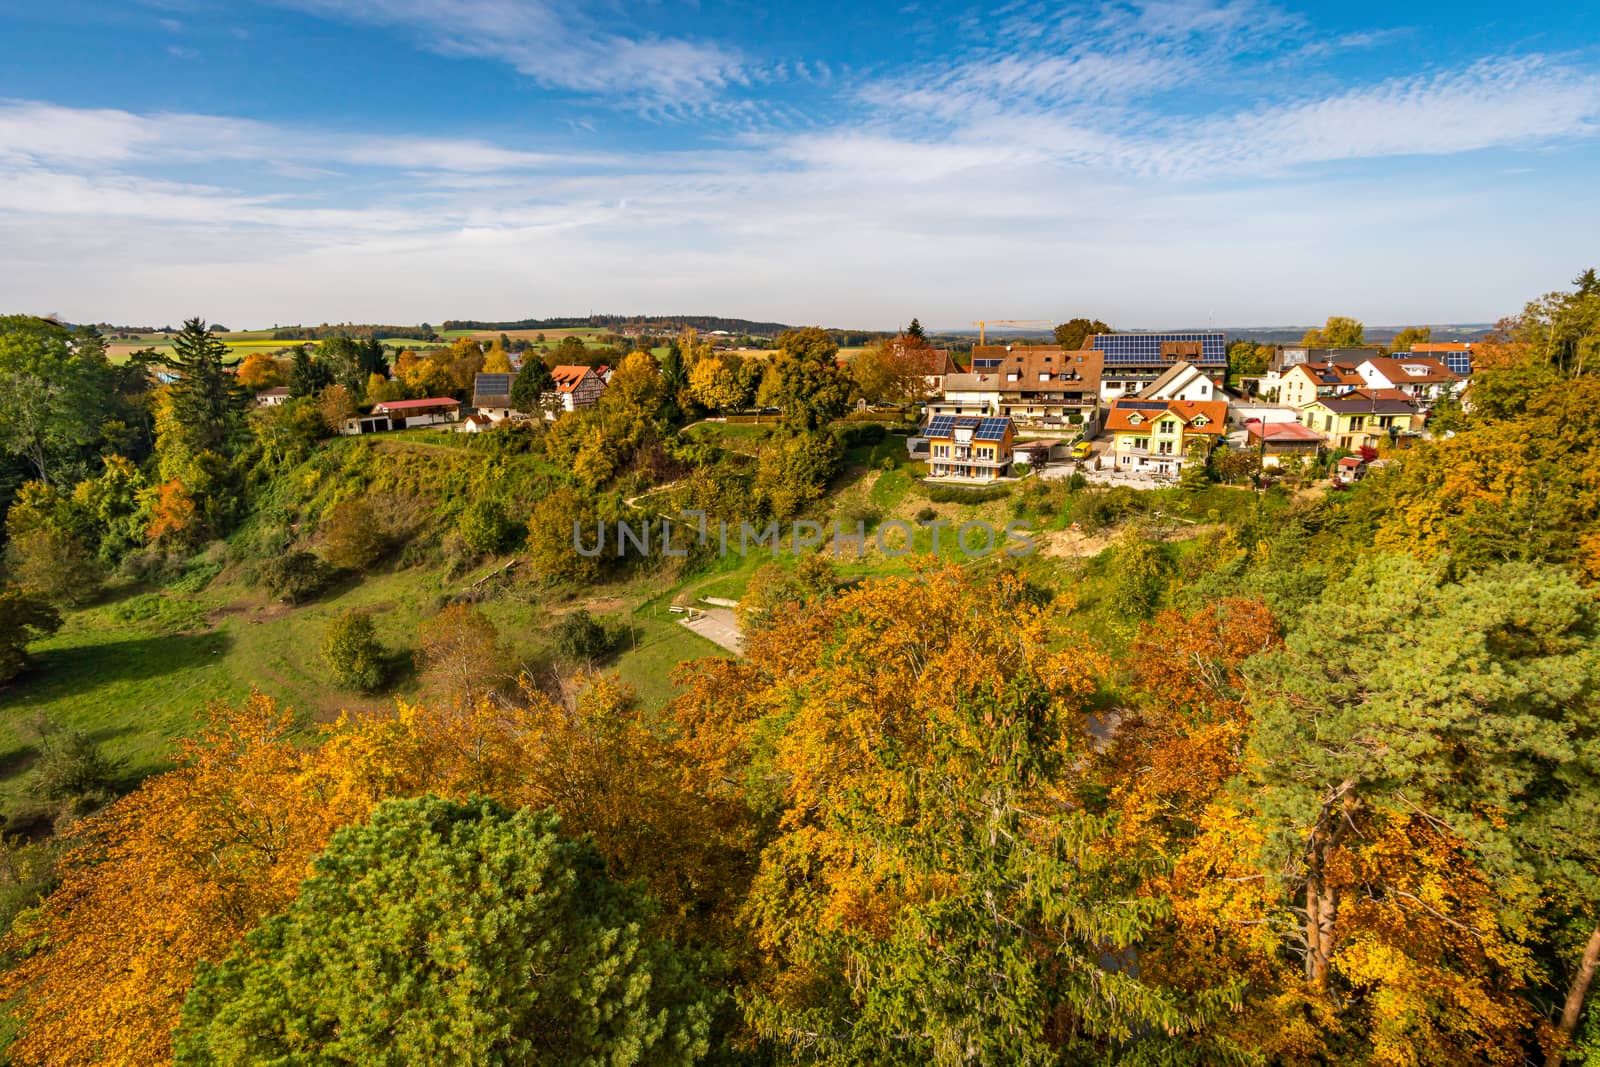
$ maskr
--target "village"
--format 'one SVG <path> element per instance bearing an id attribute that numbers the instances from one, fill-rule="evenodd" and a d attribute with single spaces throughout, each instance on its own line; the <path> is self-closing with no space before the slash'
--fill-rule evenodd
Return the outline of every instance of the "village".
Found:
<path id="1" fill-rule="evenodd" d="M 1178 484 L 1185 469 L 1205 466 L 1220 449 L 1254 457 L 1253 476 L 1324 474 L 1334 486 L 1348 486 L 1385 461 L 1382 457 L 1429 435 L 1429 416 L 1440 401 L 1463 400 L 1471 380 L 1474 342 L 1419 342 L 1391 351 L 1381 345 L 1329 347 L 1302 344 L 1277 346 L 1264 373 L 1228 382 L 1227 337 L 1222 331 L 1091 333 L 1075 351 L 1056 344 L 975 344 L 963 364 L 951 351 L 898 337 L 882 343 L 916 363 L 907 402 L 878 408 L 858 397 L 859 415 L 879 414 L 905 435 L 908 458 L 926 464 L 928 481 L 982 486 L 1036 475 L 1045 478 L 1081 475 L 1093 483 L 1149 488 Z M 615 373 L 609 365 L 560 364 L 550 368 L 550 387 L 525 411 L 512 399 L 513 383 L 530 351 L 508 361 L 513 371 L 476 373 L 469 403 L 447 395 L 379 401 L 345 416 L 333 431 L 349 436 L 424 428 L 476 433 L 589 408 L 599 401 Z M 772 408 L 708 414 L 709 421 L 760 422 Z M 291 397 L 288 385 L 258 391 L 257 406 L 280 406 Z"/>

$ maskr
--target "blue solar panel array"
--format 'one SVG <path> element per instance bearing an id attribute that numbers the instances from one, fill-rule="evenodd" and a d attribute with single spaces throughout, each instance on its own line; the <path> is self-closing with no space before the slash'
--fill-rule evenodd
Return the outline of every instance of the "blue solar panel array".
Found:
<path id="1" fill-rule="evenodd" d="M 1156 364 L 1163 363 L 1162 344 L 1172 342 L 1199 342 L 1201 346 L 1200 366 L 1226 366 L 1226 338 L 1222 332 L 1181 332 L 1175 333 L 1096 334 L 1094 347 L 1104 353 L 1104 362 L 1107 367 L 1122 365 Z"/>
<path id="2" fill-rule="evenodd" d="M 1442 354 L 1442 360 L 1450 371 L 1459 377 L 1467 378 L 1472 376 L 1472 357 L 1470 351 L 1448 351 Z"/>
<path id="3" fill-rule="evenodd" d="M 980 422 L 974 435 L 976 440 L 991 441 L 1000 441 L 1004 439 L 1005 430 L 1009 420 L 1005 418 L 985 418 Z"/>
<path id="4" fill-rule="evenodd" d="M 946 415 L 938 415 L 931 418 L 925 436 L 943 438 L 951 435 L 955 424 L 956 416 Z"/>

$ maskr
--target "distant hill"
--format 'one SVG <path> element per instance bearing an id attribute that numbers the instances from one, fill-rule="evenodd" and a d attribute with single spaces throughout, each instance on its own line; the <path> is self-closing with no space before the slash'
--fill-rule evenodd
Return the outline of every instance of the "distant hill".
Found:
<path id="1" fill-rule="evenodd" d="M 719 330 L 740 334 L 773 335 L 790 328 L 788 324 L 706 315 L 657 315 L 653 316 L 592 315 L 584 317 L 528 319 L 512 321 L 446 320 L 440 328 L 444 330 L 502 330 L 600 328 L 614 331 L 629 326 L 645 327 L 654 332 L 674 332 L 686 326 L 704 332 Z"/>

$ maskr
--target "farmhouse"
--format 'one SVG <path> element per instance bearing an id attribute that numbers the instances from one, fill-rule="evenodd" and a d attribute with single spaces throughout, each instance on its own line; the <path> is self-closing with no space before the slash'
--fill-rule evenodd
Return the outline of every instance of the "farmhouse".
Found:
<path id="1" fill-rule="evenodd" d="M 551 410 L 547 417 L 554 418 L 556 408 L 569 412 L 594 404 L 606 388 L 606 383 L 593 367 L 581 365 L 561 365 L 553 368 L 551 373 L 555 383 L 555 391 L 547 396 Z"/>
<path id="2" fill-rule="evenodd" d="M 454 399 L 437 397 L 411 400 L 387 401 L 374 405 L 372 416 L 387 416 L 393 429 L 402 429 L 457 422 L 460 403 Z"/>
<path id="3" fill-rule="evenodd" d="M 255 394 L 255 404 L 259 407 L 275 407 L 284 405 L 289 398 L 289 388 L 284 385 L 263 390 Z"/>
<path id="4" fill-rule="evenodd" d="M 481 414 L 493 422 L 499 422 L 511 417 L 515 413 L 512 407 L 510 392 L 514 375 L 506 373 L 480 373 L 475 376 L 472 406 Z"/>

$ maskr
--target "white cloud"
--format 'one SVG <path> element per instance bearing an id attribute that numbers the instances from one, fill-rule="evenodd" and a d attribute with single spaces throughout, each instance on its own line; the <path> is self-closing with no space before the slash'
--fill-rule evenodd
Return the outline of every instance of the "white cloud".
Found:
<path id="1" fill-rule="evenodd" d="M 559 89 L 654 101 L 657 105 L 689 108 L 709 102 L 728 87 L 748 83 L 752 73 L 738 51 L 716 43 L 649 35 L 630 35 L 612 27 L 625 21 L 619 16 L 600 22 L 574 4 L 555 0 L 275 0 L 283 5 L 333 19 L 404 28 L 412 33 L 421 47 L 446 55 L 485 57 L 502 61 L 542 85 Z"/>

